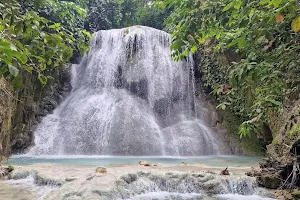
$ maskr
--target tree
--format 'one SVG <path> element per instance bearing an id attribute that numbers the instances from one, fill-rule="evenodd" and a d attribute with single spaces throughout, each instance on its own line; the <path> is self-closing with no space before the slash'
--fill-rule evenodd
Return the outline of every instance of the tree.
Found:
<path id="1" fill-rule="evenodd" d="M 89 33 L 81 28 L 79 24 L 83 22 L 86 12 L 71 2 L 48 0 L 41 0 L 32 2 L 26 1 L 19 3 L 15 0 L 8 2 L 5 0 L 0 0 L 0 75 L 13 82 L 16 88 L 21 87 L 22 83 L 22 73 L 31 73 L 39 79 L 42 84 L 46 84 L 48 79 L 51 78 L 51 73 L 55 68 L 68 62 L 76 51 L 82 53 L 88 49 L 86 42 L 89 38 Z M 79 21 L 77 24 L 73 25 L 72 22 Z M 81 16 L 82 20 L 78 20 Z"/>
<path id="2" fill-rule="evenodd" d="M 228 0 L 162 0 L 164 1 L 156 0 L 155 5 L 162 8 L 173 8 L 174 11 L 166 21 L 170 31 L 173 35 L 173 40 L 171 48 L 173 49 L 173 57 L 177 60 L 183 59 L 187 54 L 196 52 L 199 46 L 205 52 L 209 52 L 216 57 L 225 54 L 229 51 L 238 55 L 239 59 L 232 63 L 223 62 L 219 64 L 219 68 L 225 76 L 224 80 L 232 85 L 232 89 L 225 95 L 219 95 L 220 104 L 220 108 L 229 108 L 246 121 L 240 127 L 240 134 L 243 136 L 247 135 L 263 123 L 267 123 L 267 113 L 271 110 L 278 110 L 284 103 L 284 96 L 296 96 L 295 99 L 298 99 L 300 90 L 298 78 L 300 74 L 299 62 L 300 44 L 299 46 L 300 4 L 299 0 L 236 0 L 232 1 Z M 215 88 L 217 94 L 219 85 L 224 83 L 213 81 L 211 83 Z"/>

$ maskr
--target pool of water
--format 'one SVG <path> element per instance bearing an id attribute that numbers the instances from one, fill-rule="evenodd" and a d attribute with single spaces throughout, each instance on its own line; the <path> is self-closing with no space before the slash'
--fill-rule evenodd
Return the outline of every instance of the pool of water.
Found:
<path id="1" fill-rule="evenodd" d="M 239 167 L 252 166 L 257 165 L 262 158 L 260 157 L 236 156 L 212 156 L 190 157 L 144 157 L 104 156 L 34 156 L 36 157 L 21 155 L 15 155 L 8 159 L 5 165 L 27 165 L 43 163 L 62 164 L 72 165 L 93 166 L 104 166 L 137 164 L 141 160 L 145 160 L 148 162 L 155 164 L 155 163 L 172 164 L 179 164 L 183 162 L 190 164 L 204 164 L 209 166 L 218 167 Z"/>

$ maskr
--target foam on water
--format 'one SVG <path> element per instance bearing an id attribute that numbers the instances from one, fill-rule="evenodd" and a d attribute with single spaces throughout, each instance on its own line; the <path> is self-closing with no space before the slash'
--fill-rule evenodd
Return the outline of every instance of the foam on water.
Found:
<path id="1" fill-rule="evenodd" d="M 276 200 L 272 198 L 267 198 L 256 195 L 248 195 L 232 194 L 223 194 L 215 196 L 222 200 Z"/>
<path id="2" fill-rule="evenodd" d="M 159 200 L 174 199 L 188 200 L 195 199 L 201 199 L 202 195 L 201 194 L 193 193 L 185 193 L 187 194 L 178 193 L 160 192 L 149 192 L 151 193 L 140 194 L 142 195 L 137 195 L 130 199 L 131 200 L 151 200 L 155 199 Z"/>

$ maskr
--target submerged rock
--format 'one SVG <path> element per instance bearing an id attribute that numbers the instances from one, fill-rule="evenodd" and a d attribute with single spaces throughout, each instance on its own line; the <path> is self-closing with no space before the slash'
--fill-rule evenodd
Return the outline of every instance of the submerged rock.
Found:
<path id="1" fill-rule="evenodd" d="M 8 179 L 19 180 L 17 179 L 22 179 L 26 178 L 31 175 L 35 175 L 37 173 L 34 171 L 24 170 L 17 168 L 15 170 L 8 175 Z"/>

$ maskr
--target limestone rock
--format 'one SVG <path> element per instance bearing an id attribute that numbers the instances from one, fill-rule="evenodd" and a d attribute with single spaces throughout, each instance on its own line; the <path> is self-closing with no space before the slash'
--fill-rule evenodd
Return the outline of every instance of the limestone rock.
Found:
<path id="1" fill-rule="evenodd" d="M 76 178 L 70 177 L 72 178 L 66 178 L 65 181 L 67 182 L 71 182 L 77 180 L 77 178 Z"/>
<path id="2" fill-rule="evenodd" d="M 262 173 L 261 176 L 258 176 L 257 179 L 258 184 L 265 187 L 269 189 L 277 189 L 281 184 L 281 180 L 279 174 Z"/>
<path id="3" fill-rule="evenodd" d="M 228 168 L 227 168 L 223 170 L 222 170 L 220 174 L 221 175 L 230 175 L 229 170 L 228 172 Z"/>
<path id="4" fill-rule="evenodd" d="M 142 160 L 138 162 L 140 163 L 138 164 L 145 166 L 151 166 L 151 164 L 143 160 Z"/>
<path id="5" fill-rule="evenodd" d="M 13 166 L 3 167 L 0 166 L 0 178 L 2 178 L 10 174 L 14 169 L 14 167 Z"/>
<path id="6" fill-rule="evenodd" d="M 15 170 L 11 172 L 8 176 L 8 179 L 18 180 L 20 179 L 24 179 L 32 174 L 34 177 L 36 173 L 37 172 L 33 171 L 23 170 L 19 168 L 16 168 Z"/>
<path id="7" fill-rule="evenodd" d="M 106 174 L 107 173 L 107 169 L 103 167 L 99 167 L 96 169 L 96 173 L 101 174 Z"/>

